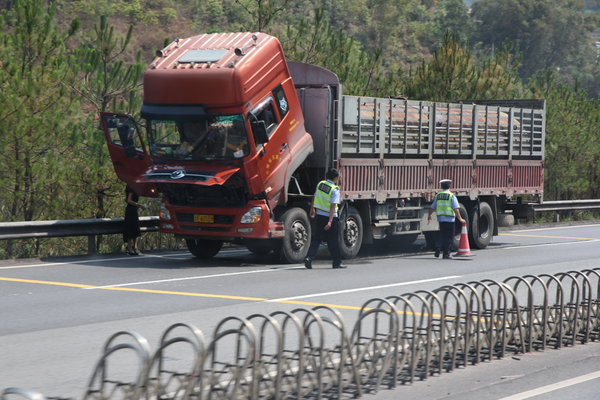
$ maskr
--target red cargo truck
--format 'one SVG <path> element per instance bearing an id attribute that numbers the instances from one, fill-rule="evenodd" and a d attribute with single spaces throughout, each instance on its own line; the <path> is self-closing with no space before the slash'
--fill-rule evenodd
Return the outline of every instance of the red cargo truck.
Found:
<path id="1" fill-rule="evenodd" d="M 354 258 L 363 244 L 381 241 L 410 244 L 423 232 L 429 244 L 435 239 L 437 221 L 427 222 L 428 208 L 442 178 L 453 179 L 453 188 L 461 203 L 461 212 L 469 224 L 470 240 L 475 248 L 485 248 L 497 232 L 498 218 L 508 208 L 507 202 L 517 195 L 533 195 L 542 200 L 545 123 L 545 102 L 532 100 L 489 102 L 466 101 L 456 104 L 345 96 L 336 75 L 322 68 L 306 64 L 286 61 L 278 39 L 262 33 L 205 34 L 175 41 L 160 52 L 144 74 L 144 101 L 139 122 L 127 115 L 102 113 L 101 117 L 112 161 L 118 177 L 132 186 L 141 196 L 162 197 L 159 230 L 185 239 L 190 252 L 200 258 L 216 256 L 225 241 L 242 244 L 257 255 L 274 251 L 287 263 L 301 263 L 310 245 L 311 223 L 307 214 L 316 185 L 331 167 L 339 168 L 342 199 L 342 250 L 344 258 Z"/>

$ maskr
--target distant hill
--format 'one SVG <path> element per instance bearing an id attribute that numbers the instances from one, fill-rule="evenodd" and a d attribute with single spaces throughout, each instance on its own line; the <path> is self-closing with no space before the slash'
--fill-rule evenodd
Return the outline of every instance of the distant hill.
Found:
<path id="1" fill-rule="evenodd" d="M 600 11 L 600 4 L 599 6 L 597 0 L 586 0 L 586 6 L 587 12 L 595 12 Z M 468 8 L 470 8 L 472 4 L 479 0 L 463 0 L 464 5 Z"/>

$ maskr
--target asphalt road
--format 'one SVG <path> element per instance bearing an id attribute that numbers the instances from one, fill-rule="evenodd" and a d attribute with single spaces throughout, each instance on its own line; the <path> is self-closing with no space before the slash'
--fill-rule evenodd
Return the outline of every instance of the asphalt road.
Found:
<path id="1" fill-rule="evenodd" d="M 600 223 L 529 228 L 523 226 L 501 232 L 485 251 L 472 251 L 472 257 L 452 260 L 435 259 L 430 251 L 423 251 L 423 239 L 404 250 L 366 249 L 358 258 L 348 261 L 349 269 L 333 270 L 326 250 L 322 249 L 311 271 L 300 265 L 281 264 L 273 257 L 255 256 L 243 249 L 233 248 L 222 251 L 213 261 L 199 261 L 186 252 L 153 252 L 137 257 L 114 254 L 57 259 L 4 261 L 0 263 L 0 390 L 9 387 L 21 387 L 38 391 L 48 396 L 81 397 L 106 340 L 114 333 L 123 330 L 135 331 L 147 338 L 154 350 L 163 331 L 172 324 L 182 322 L 195 324 L 209 341 L 218 322 L 228 316 L 246 317 L 252 314 L 311 307 L 321 304 L 332 306 L 341 312 L 349 332 L 362 305 L 371 298 L 397 295 L 422 289 L 431 290 L 444 285 L 486 279 L 503 280 L 507 277 L 562 272 L 600 267 Z M 365 395 L 366 399 L 505 399 L 585 399 L 598 398 L 600 386 L 600 347 L 596 342 L 559 350 L 551 350 L 497 360 L 461 369 L 409 385 Z"/>

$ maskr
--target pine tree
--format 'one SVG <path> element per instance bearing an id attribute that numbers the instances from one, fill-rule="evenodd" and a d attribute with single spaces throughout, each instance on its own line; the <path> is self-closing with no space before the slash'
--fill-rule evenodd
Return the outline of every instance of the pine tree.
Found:
<path id="1" fill-rule="evenodd" d="M 1 219 L 5 221 L 29 221 L 37 219 L 60 219 L 63 215 L 61 210 L 53 206 L 68 197 L 68 190 L 65 186 L 65 176 L 70 173 L 64 159 L 69 151 L 64 140 L 71 130 L 72 122 L 78 112 L 77 101 L 66 84 L 72 73 L 66 62 L 65 44 L 80 27 L 79 19 L 74 19 L 67 32 L 59 32 L 54 20 L 55 9 L 52 4 L 45 8 L 43 0 L 14 0 L 11 10 L 4 10 L 1 19 L 0 46 L 0 156 L 4 162 L 0 173 Z M 12 249 L 6 250 L 10 257 Z"/>
<path id="2" fill-rule="evenodd" d="M 127 35 L 121 38 L 115 35 L 113 26 L 109 26 L 106 16 L 102 15 L 98 24 L 94 26 L 95 44 L 76 50 L 70 60 L 70 65 L 77 75 L 72 84 L 73 90 L 82 101 L 86 116 L 85 123 L 80 126 L 79 132 L 71 137 L 75 157 L 81 168 L 73 183 L 86 196 L 89 205 L 87 218 L 104 218 L 121 210 L 123 185 L 117 178 L 109 158 L 105 137 L 99 129 L 99 113 L 107 111 L 135 114 L 141 106 L 141 98 L 139 94 L 144 66 L 141 60 L 141 51 L 137 52 L 136 61 L 126 66 L 124 59 L 133 31 L 133 25 L 130 25 Z M 97 249 L 101 244 L 101 238 L 98 236 Z"/>

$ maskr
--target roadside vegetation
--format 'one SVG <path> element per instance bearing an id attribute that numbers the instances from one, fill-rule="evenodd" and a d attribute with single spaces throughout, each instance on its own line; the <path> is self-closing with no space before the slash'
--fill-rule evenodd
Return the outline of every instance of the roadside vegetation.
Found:
<path id="1" fill-rule="evenodd" d="M 600 195 L 600 139 L 597 128 L 600 121 L 600 49 L 593 34 L 600 25 L 598 1 L 585 0 L 261 0 L 0 0 L 0 158 L 4 167 L 0 171 L 0 222 L 123 217 L 124 208 L 124 184 L 115 177 L 102 133 L 98 129 L 98 111 L 126 112 L 136 116 L 142 103 L 141 78 L 155 51 L 176 37 L 182 38 L 202 33 L 246 31 L 264 31 L 280 38 L 289 60 L 308 62 L 330 69 L 340 77 L 346 94 L 383 97 L 400 96 L 415 100 L 454 101 L 465 99 L 498 99 L 541 98 L 547 100 L 547 128 L 544 199 L 549 200 L 596 198 Z M 0 241 L 0 258 L 79 254 L 87 250 L 87 238 Z M 181 246 L 175 239 L 152 233 L 141 239 L 141 250 Z M 100 252 L 121 251 L 121 238 L 116 236 L 98 237 L 96 245 Z M 158 200 L 144 199 L 150 206 L 146 215 L 158 215 Z"/>

